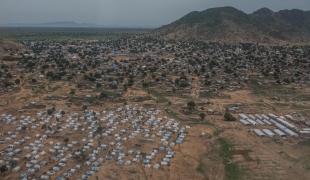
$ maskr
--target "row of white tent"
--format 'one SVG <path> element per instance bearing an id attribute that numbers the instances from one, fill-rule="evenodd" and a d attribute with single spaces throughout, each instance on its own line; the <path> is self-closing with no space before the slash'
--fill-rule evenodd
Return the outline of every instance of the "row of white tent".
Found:
<path id="1" fill-rule="evenodd" d="M 283 136 L 287 136 L 298 137 L 300 131 L 297 126 L 296 126 L 287 120 L 285 119 L 293 119 L 293 117 L 289 115 L 285 116 L 277 116 L 271 113 L 267 115 L 263 114 L 245 114 L 241 113 L 243 114 L 239 114 L 240 120 L 241 123 L 245 125 L 251 125 L 255 126 L 259 125 L 266 126 L 275 126 L 272 131 L 266 128 L 262 129 L 254 129 L 253 132 L 259 136 L 267 136 L 272 137 L 276 135 L 283 137 Z"/>
<path id="2" fill-rule="evenodd" d="M 268 130 L 270 129 L 253 129 L 253 131 L 256 135 L 261 136 L 265 136 L 274 137 L 276 135 L 283 137 L 287 135 L 282 131 L 278 129 Z"/>

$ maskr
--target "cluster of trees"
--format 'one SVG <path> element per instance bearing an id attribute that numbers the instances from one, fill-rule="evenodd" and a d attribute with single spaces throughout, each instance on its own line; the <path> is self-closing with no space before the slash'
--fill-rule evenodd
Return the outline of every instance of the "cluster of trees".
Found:
<path id="1" fill-rule="evenodd" d="M 237 119 L 227 110 L 226 109 L 224 116 L 224 120 L 227 121 L 236 121 Z"/>

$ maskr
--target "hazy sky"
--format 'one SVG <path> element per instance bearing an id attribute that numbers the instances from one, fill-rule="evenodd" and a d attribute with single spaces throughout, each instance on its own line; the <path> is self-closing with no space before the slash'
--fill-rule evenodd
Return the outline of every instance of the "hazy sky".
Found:
<path id="1" fill-rule="evenodd" d="M 169 23 L 194 10 L 202 10 L 213 7 L 226 6 L 233 6 L 246 12 L 251 12 L 262 7 L 267 7 L 273 10 L 288 9 L 297 8 L 306 10 L 310 10 L 310 0 L 0 0 L 0 24 L 25 23 L 40 23 L 60 21 L 74 21 L 82 23 L 93 23 L 106 26 L 139 27 L 155 27 Z"/>

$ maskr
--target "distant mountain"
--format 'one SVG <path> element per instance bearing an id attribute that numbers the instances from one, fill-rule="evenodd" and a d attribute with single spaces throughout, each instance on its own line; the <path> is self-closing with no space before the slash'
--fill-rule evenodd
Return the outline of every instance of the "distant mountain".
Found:
<path id="1" fill-rule="evenodd" d="M 63 21 L 61 22 L 54 22 L 46 23 L 38 24 L 38 26 L 53 27 L 94 27 L 98 25 L 87 23 L 79 23 L 72 21 Z"/>
<path id="2" fill-rule="evenodd" d="M 295 9 L 291 10 L 283 10 L 275 12 L 267 8 L 260 9 L 251 14 L 247 14 L 233 7 L 222 7 L 218 8 L 212 8 L 200 12 L 196 11 L 190 13 L 178 20 L 170 24 L 157 29 L 158 32 L 167 38 L 186 39 L 195 39 L 215 41 L 244 42 L 310 42 L 310 11 L 304 11 Z"/>
<path id="3" fill-rule="evenodd" d="M 17 24 L 13 24 L 3 25 L 4 26 L 21 27 L 101 27 L 95 24 L 85 23 L 79 23 L 72 21 L 61 21 L 59 22 L 52 22 L 44 23 L 28 24 L 20 24 L 22 23 Z"/>

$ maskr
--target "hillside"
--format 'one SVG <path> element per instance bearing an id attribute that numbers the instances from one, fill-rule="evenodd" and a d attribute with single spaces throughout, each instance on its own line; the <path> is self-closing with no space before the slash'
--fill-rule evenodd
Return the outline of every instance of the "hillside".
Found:
<path id="1" fill-rule="evenodd" d="M 283 10 L 275 12 L 267 8 L 260 9 L 250 14 L 247 14 L 233 7 L 222 7 L 218 8 L 212 8 L 200 12 L 196 11 L 190 13 L 178 20 L 168 25 L 166 25 L 158 29 L 158 32 L 167 38 L 178 39 L 200 39 L 214 41 L 262 42 L 308 42 L 310 39 L 310 11 L 304 11 L 295 9 L 291 10 Z"/>

